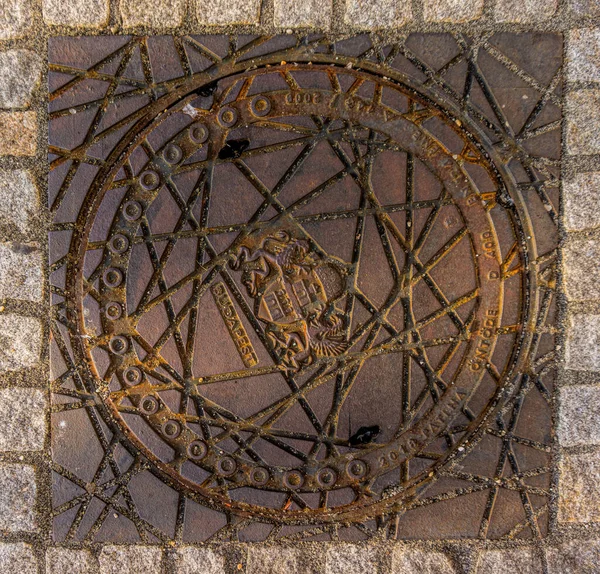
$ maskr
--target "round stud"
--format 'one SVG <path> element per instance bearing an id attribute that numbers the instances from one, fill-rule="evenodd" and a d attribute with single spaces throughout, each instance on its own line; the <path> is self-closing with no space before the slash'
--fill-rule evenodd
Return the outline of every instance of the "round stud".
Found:
<path id="1" fill-rule="evenodd" d="M 123 278 L 123 274 L 121 270 L 116 268 L 107 268 L 103 274 L 103 280 L 106 286 L 113 288 L 117 287 L 122 284 Z"/>
<path id="2" fill-rule="evenodd" d="M 296 470 L 292 470 L 287 472 L 284 476 L 283 481 L 285 485 L 289 488 L 294 490 L 299 488 L 303 485 L 304 481 L 304 477 L 301 472 Z"/>
<path id="3" fill-rule="evenodd" d="M 250 104 L 251 111 L 255 116 L 262 117 L 266 115 L 270 112 L 271 108 L 271 104 L 270 100 L 266 97 L 262 95 L 256 95 L 252 100 Z"/>
<path id="4" fill-rule="evenodd" d="M 123 209 L 123 214 L 126 220 L 133 222 L 138 220 L 141 216 L 143 211 L 142 207 L 139 202 L 135 201 L 129 201 L 124 204 Z"/>
<path id="5" fill-rule="evenodd" d="M 177 437 L 181 434 L 181 427 L 180 423 L 174 420 L 167 420 L 162 426 L 162 431 L 164 435 L 168 438 L 173 439 Z"/>
<path id="6" fill-rule="evenodd" d="M 129 246 L 129 239 L 125 235 L 121 234 L 117 234 L 111 238 L 109 242 L 109 248 L 113 253 L 118 254 L 122 254 L 126 252 Z"/>
<path id="7" fill-rule="evenodd" d="M 119 335 L 112 338 L 109 343 L 109 347 L 111 351 L 115 354 L 121 355 L 127 352 L 129 348 L 129 342 L 127 338 Z"/>
<path id="8" fill-rule="evenodd" d="M 206 443 L 200 440 L 195 440 L 188 444 L 187 450 L 187 454 L 189 458 L 196 461 L 201 460 L 207 455 L 208 449 Z"/>
<path id="9" fill-rule="evenodd" d="M 180 162 L 183 157 L 183 153 L 182 149 L 177 145 L 172 143 L 168 144 L 164 150 L 163 155 L 164 159 L 170 164 L 176 164 Z"/>
<path id="10" fill-rule="evenodd" d="M 156 171 L 152 170 L 146 170 L 139 176 L 139 180 L 142 187 L 148 191 L 155 190 L 159 186 L 160 182 L 160 177 Z"/>
<path id="11" fill-rule="evenodd" d="M 133 386 L 138 384 L 142 381 L 143 377 L 141 370 L 137 367 L 128 367 L 124 372 L 123 376 L 125 381 L 127 385 Z"/>
<path id="12" fill-rule="evenodd" d="M 230 107 L 225 108 L 221 109 L 218 115 L 218 120 L 221 125 L 228 128 L 234 126 L 238 119 L 238 112 L 234 109 Z"/>
<path id="13" fill-rule="evenodd" d="M 105 305 L 104 312 L 105 316 L 110 320 L 115 320 L 119 319 L 122 315 L 123 311 L 121 304 L 114 302 L 110 302 Z"/>
<path id="14" fill-rule="evenodd" d="M 197 144 L 201 144 L 207 141 L 209 136 L 209 130 L 204 124 L 200 123 L 196 123 L 189 127 L 189 136 L 193 143 Z"/>
<path id="15" fill-rule="evenodd" d="M 337 473 L 333 469 L 329 468 L 323 468 L 318 472 L 317 477 L 317 481 L 321 486 L 326 487 L 332 487 L 335 483 L 337 479 Z"/>
<path id="16" fill-rule="evenodd" d="M 237 465 L 236 460 L 229 456 L 225 456 L 218 461 L 217 465 L 217 469 L 219 473 L 223 476 L 231 476 L 237 471 Z"/>
<path id="17" fill-rule="evenodd" d="M 358 479 L 364 477 L 367 472 L 367 466 L 365 462 L 361 460 L 353 460 L 348 462 L 346 466 L 346 472 L 350 478 L 354 479 Z"/>
<path id="18" fill-rule="evenodd" d="M 260 486 L 266 485 L 269 480 L 270 475 L 268 470 L 262 467 L 258 467 L 251 470 L 250 477 L 253 484 Z"/>
<path id="19" fill-rule="evenodd" d="M 159 409 L 160 405 L 158 400 L 152 396 L 144 396 L 138 405 L 143 414 L 150 415 L 155 414 Z"/>

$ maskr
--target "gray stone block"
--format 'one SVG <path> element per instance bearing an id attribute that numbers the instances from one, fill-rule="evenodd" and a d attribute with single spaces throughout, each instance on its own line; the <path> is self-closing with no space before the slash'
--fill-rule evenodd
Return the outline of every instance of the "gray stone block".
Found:
<path id="1" fill-rule="evenodd" d="M 600 449 L 595 449 L 590 452 L 581 454 L 564 452 L 559 466 L 560 470 L 559 489 L 559 508 L 558 519 L 562 522 L 577 523 L 600 522 L 600 506 L 598 502 L 600 498 Z"/>
<path id="2" fill-rule="evenodd" d="M 398 547 L 394 550 L 392 557 L 392 574 L 412 574 L 416 572 L 421 572 L 431 574 L 455 574 L 456 571 L 449 557 L 443 553 L 429 550 L 409 549 Z"/>
<path id="3" fill-rule="evenodd" d="M 0 451 L 39 450 L 43 448 L 46 432 L 45 410 L 47 405 L 44 391 L 37 389 L 15 387 L 0 389 Z"/>
<path id="4" fill-rule="evenodd" d="M 210 25 L 249 24 L 258 23 L 260 16 L 261 0 L 196 0 L 197 4 L 197 12 L 200 22 Z"/>
<path id="5" fill-rule="evenodd" d="M 99 557 L 100 569 L 100 574 L 161 574 L 162 570 L 161 564 L 162 558 L 162 551 L 159 547 L 132 546 L 105 546 L 102 550 Z"/>
<path id="6" fill-rule="evenodd" d="M 89 27 L 98 28 L 107 24 L 109 15 L 109 4 L 107 0 L 43 0 L 42 6 L 43 10 L 43 16 L 46 23 L 53 25 L 62 25 L 72 27 Z"/>
<path id="7" fill-rule="evenodd" d="M 533 549 L 527 547 L 525 548 L 520 548 L 501 550 L 487 550 L 482 552 L 478 563 L 477 574 L 539 574 L 542 570 L 541 560 L 535 553 Z"/>
<path id="8" fill-rule="evenodd" d="M 248 566 L 247 570 L 248 574 L 284 574 L 288 573 L 301 574 L 320 574 L 323 570 L 322 565 L 319 560 L 321 552 L 317 552 L 316 555 L 306 551 L 304 548 L 298 548 L 275 546 L 250 546 L 248 556 Z"/>
<path id="9" fill-rule="evenodd" d="M 572 180 L 563 181 L 563 186 L 565 206 L 565 224 L 568 230 L 583 230 L 598 227 L 600 227 L 600 172 L 577 173 Z"/>
<path id="10" fill-rule="evenodd" d="M 213 550 L 209 548 L 185 547 L 177 550 L 175 557 L 175 566 L 174 570 L 176 574 L 223 574 L 225 571 L 225 564 L 223 556 L 218 554 Z"/>
<path id="11" fill-rule="evenodd" d="M 38 574 L 38 565 L 32 548 L 29 544 L 19 543 L 2 543 L 0 546 L 0 572 L 7 573 L 30 574 Z"/>
<path id="12" fill-rule="evenodd" d="M 480 18 L 483 12 L 484 0 L 423 0 L 423 5 L 424 17 L 426 21 L 447 22 L 464 22 L 474 20 Z"/>
<path id="13" fill-rule="evenodd" d="M 0 298 L 11 298 L 39 302 L 42 297 L 43 278 L 42 271 L 42 255 L 38 244 L 11 243 L 0 243 Z"/>
<path id="14" fill-rule="evenodd" d="M 40 359 L 41 345 L 41 322 L 37 319 L 8 313 L 0 315 L 0 372 L 14 371 L 36 365 Z"/>
<path id="15" fill-rule="evenodd" d="M 570 237 L 564 250 L 564 265 L 565 275 L 564 284 L 567 297 L 572 300 L 589 300 L 600 299 L 600 267 L 597 263 L 600 259 L 600 240 Z"/>
<path id="16" fill-rule="evenodd" d="M 600 121 L 600 89 L 585 89 L 571 92 L 566 95 L 567 127 L 567 147 L 570 154 L 593 154 L 600 153 L 600 130 L 596 129 Z"/>
<path id="17" fill-rule="evenodd" d="M 550 19 L 556 11 L 558 4 L 558 0 L 497 0 L 495 7 L 495 17 L 498 22 L 505 22 L 524 23 L 544 21 Z"/>
<path id="18" fill-rule="evenodd" d="M 58 547 L 54 548 L 49 548 L 46 553 L 46 570 L 47 574 L 96 574 L 97 570 L 97 566 L 94 558 L 90 552 L 86 550 L 77 550 L 70 548 L 63 548 Z"/>
<path id="19" fill-rule="evenodd" d="M 395 0 L 347 0 L 344 18 L 345 23 L 354 27 L 365 29 L 374 28 L 387 28 L 401 25 L 412 19 L 412 10 L 410 2 L 398 2 Z"/>
<path id="20" fill-rule="evenodd" d="M 561 445 L 565 447 L 595 444 L 600 444 L 600 411 L 598 407 L 600 400 L 600 387 L 592 386 L 570 386 L 561 389 L 560 396 L 559 426 L 558 428 Z"/>
<path id="21" fill-rule="evenodd" d="M 283 27 L 314 27 L 324 29 L 329 29 L 332 13 L 332 4 L 331 0 L 306 0 L 299 2 L 292 0 L 275 0 L 274 7 L 274 22 L 276 26 Z"/>
<path id="22" fill-rule="evenodd" d="M 0 529 L 13 532 L 24 531 L 32 531 L 36 529 L 36 522 L 34 509 L 36 494 L 36 486 L 34 470 L 32 466 L 17 464 L 0 464 Z M 8 572 L 0 567 L 0 572 Z"/>
<path id="23" fill-rule="evenodd" d="M 567 328 L 566 349 L 566 364 L 569 369 L 580 371 L 590 371 L 595 372 L 600 371 L 600 315 L 577 314 L 571 317 Z"/>
<path id="24" fill-rule="evenodd" d="M 328 547 L 326 555 L 326 566 L 325 570 L 326 574 L 374 574 L 378 572 L 378 554 L 375 548 L 360 545 L 342 544 L 334 544 Z"/>
<path id="25" fill-rule="evenodd" d="M 579 81 L 583 82 L 594 81 L 600 81 L 600 29 L 594 28 L 572 30 L 568 35 L 567 50 L 567 79 L 570 81 Z"/>
<path id="26" fill-rule="evenodd" d="M 23 0 L 0 0 L 0 39 L 5 39 L 20 38 L 29 30 L 32 20 L 28 2 Z"/>
<path id="27" fill-rule="evenodd" d="M 33 216 L 39 211 L 39 200 L 38 193 L 31 174 L 23 170 L 0 170 L 0 221 L 0 228 L 9 235 L 16 233 L 27 234 L 32 232 L 31 223 Z"/>
<path id="28" fill-rule="evenodd" d="M 31 50 L 16 49 L 0 52 L 0 107 L 7 108 L 19 108 L 29 106 L 31 99 L 31 94 L 39 83 L 42 67 L 41 57 Z"/>
<path id="29" fill-rule="evenodd" d="M 123 24 L 126 27 L 145 26 L 159 28 L 164 28 L 177 27 L 182 23 L 185 12 L 185 4 L 183 0 L 164 0 L 160 1 L 146 0 L 120 0 L 120 8 Z"/>
<path id="30" fill-rule="evenodd" d="M 597 574 L 600 566 L 600 542 L 597 540 L 574 540 L 548 549 L 547 554 L 549 574 Z"/>

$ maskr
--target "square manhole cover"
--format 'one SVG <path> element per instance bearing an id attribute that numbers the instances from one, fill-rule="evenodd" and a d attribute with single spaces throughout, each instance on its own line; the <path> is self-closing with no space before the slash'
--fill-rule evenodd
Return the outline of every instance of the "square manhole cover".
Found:
<path id="1" fill-rule="evenodd" d="M 384 532 L 397 538 L 538 537 L 547 533 L 551 459 L 551 413 L 549 405 L 554 369 L 555 277 L 560 146 L 561 39 L 558 35 L 500 34 L 475 39 L 447 34 L 412 35 L 403 43 L 376 46 L 366 35 L 335 42 L 320 36 L 252 36 L 54 38 L 50 44 L 49 204 L 55 220 L 50 234 L 52 305 L 54 536 L 57 541 L 258 540 L 266 538 L 360 539 Z"/>

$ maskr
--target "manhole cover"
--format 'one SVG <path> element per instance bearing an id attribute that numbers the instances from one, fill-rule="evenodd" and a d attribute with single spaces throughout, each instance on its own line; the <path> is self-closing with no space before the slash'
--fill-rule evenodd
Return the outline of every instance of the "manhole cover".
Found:
<path id="1" fill-rule="evenodd" d="M 538 261 L 527 203 L 510 162 L 518 152 L 490 136 L 490 127 L 432 86 L 371 58 L 285 37 L 277 41 L 291 47 L 268 50 L 257 40 L 223 58 L 195 39 L 196 54 L 215 62 L 194 74 L 188 57 L 150 68 L 167 75 L 180 64 L 185 74 L 141 85 L 150 72 L 142 57 L 137 71 L 130 56 L 141 41 L 125 43 L 93 69 L 99 89 L 90 81 L 86 98 L 114 105 L 114 112 L 79 105 L 84 86 L 61 83 L 55 93 L 76 92 L 56 116 L 56 125 L 75 142 L 69 155 L 56 151 L 53 168 L 73 180 L 80 161 L 89 169 L 77 182 L 79 200 L 55 209 L 71 212 L 64 257 L 64 287 L 58 316 L 66 328 L 76 378 L 111 434 L 158 478 L 190 499 L 237 516 L 284 524 L 364 521 L 404 510 L 484 431 L 525 363 L 537 323 Z M 112 112 L 110 137 L 97 136 Z"/>

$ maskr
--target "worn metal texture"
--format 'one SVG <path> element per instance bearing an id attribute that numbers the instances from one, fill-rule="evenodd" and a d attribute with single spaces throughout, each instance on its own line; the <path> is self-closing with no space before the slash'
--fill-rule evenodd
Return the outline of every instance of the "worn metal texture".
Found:
<path id="1" fill-rule="evenodd" d="M 498 34 L 474 39 L 446 34 L 412 34 L 402 44 L 374 46 L 365 35 L 333 43 L 317 35 L 251 36 L 52 38 L 49 53 L 49 206 L 54 218 L 49 240 L 53 316 L 51 350 L 53 403 L 54 537 L 56 541 L 177 541 L 402 538 L 540 538 L 548 533 L 553 439 L 550 402 L 553 382 L 562 39 L 554 34 Z"/>

